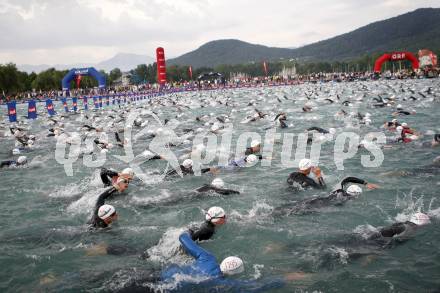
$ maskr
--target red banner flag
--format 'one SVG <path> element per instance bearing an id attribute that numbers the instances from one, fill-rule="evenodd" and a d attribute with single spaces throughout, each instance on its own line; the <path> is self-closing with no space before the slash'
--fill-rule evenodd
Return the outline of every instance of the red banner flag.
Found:
<path id="1" fill-rule="evenodd" d="M 266 77 L 268 74 L 268 69 L 267 64 L 264 60 L 263 65 L 264 70 Z"/>
<path id="2" fill-rule="evenodd" d="M 82 78 L 80 74 L 78 74 L 76 78 L 76 83 L 78 89 L 80 86 L 81 78 Z"/>
<path id="3" fill-rule="evenodd" d="M 192 80 L 193 74 L 192 70 L 192 66 L 189 66 L 188 70 L 189 72 L 190 79 Z"/>

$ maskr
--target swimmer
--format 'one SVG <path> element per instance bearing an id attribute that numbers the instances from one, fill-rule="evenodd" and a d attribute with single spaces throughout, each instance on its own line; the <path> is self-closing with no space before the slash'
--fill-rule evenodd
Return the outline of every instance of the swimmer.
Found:
<path id="1" fill-rule="evenodd" d="M 120 178 L 124 178 L 128 180 L 128 181 L 132 180 L 134 176 L 134 172 L 133 169 L 129 168 L 125 168 L 122 172 L 118 173 L 109 169 L 103 168 L 102 168 L 100 172 L 100 177 L 104 186 L 111 186 Z"/>
<path id="2" fill-rule="evenodd" d="M 189 229 L 189 233 L 193 241 L 201 241 L 208 240 L 214 235 L 216 228 L 226 223 L 226 215 L 224 211 L 221 207 L 212 207 L 205 213 L 205 221 L 199 228 L 195 229 Z"/>
<path id="3" fill-rule="evenodd" d="M 261 143 L 257 140 L 253 140 L 251 143 L 250 147 L 247 148 L 245 152 L 246 157 L 247 155 L 259 153 L 261 148 Z"/>
<path id="4" fill-rule="evenodd" d="M 91 228 L 105 228 L 109 226 L 113 222 L 117 220 L 118 216 L 115 208 L 111 205 L 105 204 L 105 200 L 117 191 L 121 193 L 128 187 L 128 180 L 124 178 L 119 178 L 113 185 L 112 187 L 108 188 L 102 193 L 99 196 L 97 201 L 95 205 L 94 211 L 91 220 L 88 222 L 91 226 Z"/>
<path id="5" fill-rule="evenodd" d="M 1 161 L 0 166 L 0 168 L 10 167 L 8 168 L 22 166 L 26 164 L 27 162 L 27 157 L 25 156 L 19 156 L 17 160 L 9 160 Z"/>
<path id="6" fill-rule="evenodd" d="M 307 212 L 313 209 L 321 208 L 326 206 L 333 205 L 342 205 L 347 201 L 355 198 L 362 194 L 362 188 L 354 184 L 358 184 L 366 186 L 370 190 L 378 188 L 378 186 L 374 184 L 366 182 L 365 180 L 354 177 L 347 177 L 340 183 L 341 187 L 332 192 L 327 196 L 316 197 L 297 202 L 292 205 L 291 203 L 287 204 L 275 209 L 274 214 L 277 215 L 289 215 L 293 213 L 303 212 Z M 347 189 L 346 186 L 350 183 L 353 183 Z"/>
<path id="7" fill-rule="evenodd" d="M 313 188 L 322 189 L 326 188 L 325 182 L 322 176 L 320 168 L 313 166 L 310 159 L 302 159 L 299 164 L 299 172 L 294 172 L 289 175 L 287 182 L 290 185 L 294 185 L 294 183 L 299 184 L 303 188 L 311 187 Z M 310 177 L 312 175 L 316 179 Z"/>
<path id="8" fill-rule="evenodd" d="M 183 175 L 194 175 L 193 166 L 193 162 L 191 159 L 187 159 L 183 161 L 184 162 L 180 165 L 180 169 Z M 166 177 L 177 175 L 179 173 L 174 169 L 167 172 Z M 205 173 L 212 171 L 212 168 L 202 168 L 201 171 L 202 174 Z"/>
<path id="9" fill-rule="evenodd" d="M 224 188 L 224 181 L 220 178 L 215 178 L 212 182 L 211 184 L 206 184 L 195 191 L 200 192 L 205 192 L 212 191 L 219 194 L 225 195 L 236 194 L 240 194 L 240 192 L 233 190 Z"/>

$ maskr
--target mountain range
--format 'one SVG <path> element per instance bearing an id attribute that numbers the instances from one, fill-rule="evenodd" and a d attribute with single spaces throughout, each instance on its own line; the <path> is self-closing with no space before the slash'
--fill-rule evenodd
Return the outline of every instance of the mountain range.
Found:
<path id="1" fill-rule="evenodd" d="M 168 64 L 189 65 L 196 67 L 206 66 L 211 67 L 223 64 L 236 64 L 252 62 L 270 61 L 295 58 L 301 61 L 324 61 L 347 60 L 360 57 L 365 54 L 379 53 L 399 50 L 416 52 L 420 48 L 429 48 L 433 50 L 440 50 L 440 8 L 423 8 L 395 17 L 370 24 L 345 34 L 294 49 L 276 48 L 252 44 L 233 39 L 212 41 L 203 45 L 197 49 L 174 59 L 168 60 Z"/>
<path id="2" fill-rule="evenodd" d="M 294 58 L 300 61 L 326 61 L 347 60 L 357 58 L 365 54 L 379 53 L 393 51 L 416 51 L 422 48 L 428 48 L 440 53 L 440 13 L 440 8 L 423 8 L 385 20 L 372 23 L 347 33 L 325 40 L 297 48 L 279 48 L 249 43 L 236 39 L 216 40 L 204 44 L 197 49 L 172 59 L 167 59 L 167 65 L 190 65 L 194 67 L 212 67 L 223 64 L 240 64 L 252 62 L 271 61 Z M 98 69 L 102 69 L 108 72 L 112 69 L 117 67 L 124 71 L 130 70 L 141 64 L 149 64 L 154 62 L 154 58 L 143 55 L 120 53 L 112 58 L 96 64 L 44 65 L 16 65 L 21 70 L 29 72 L 33 71 L 38 72 L 51 67 L 58 69 L 67 69 L 75 67 L 93 66 Z"/>

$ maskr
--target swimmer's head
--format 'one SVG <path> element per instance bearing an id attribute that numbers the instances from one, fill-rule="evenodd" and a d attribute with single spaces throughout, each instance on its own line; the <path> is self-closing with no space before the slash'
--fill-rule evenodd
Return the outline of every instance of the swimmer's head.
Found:
<path id="1" fill-rule="evenodd" d="M 224 181 L 220 178 L 215 178 L 211 183 L 211 185 L 217 188 L 223 188 L 224 186 Z"/>
<path id="2" fill-rule="evenodd" d="M 187 169 L 191 168 L 193 165 L 193 161 L 191 159 L 187 159 L 183 161 L 182 166 Z"/>
<path id="3" fill-rule="evenodd" d="M 250 143 L 252 144 L 250 145 L 253 150 L 259 150 L 260 148 L 260 141 L 256 140 L 254 140 Z"/>
<path id="4" fill-rule="evenodd" d="M 27 157 L 25 156 L 20 156 L 19 158 L 18 156 L 17 163 L 20 165 L 25 164 L 27 161 Z"/>
<path id="5" fill-rule="evenodd" d="M 362 194 L 362 188 L 357 185 L 350 185 L 347 189 L 347 191 L 346 191 L 349 195 L 354 196 L 360 196 L 358 195 Z"/>
<path id="6" fill-rule="evenodd" d="M 131 177 L 131 178 L 134 177 L 134 172 L 132 168 L 126 168 L 120 173 L 123 175 L 125 175 Z"/>
<path id="7" fill-rule="evenodd" d="M 411 216 L 410 222 L 411 222 L 419 226 L 425 225 L 430 223 L 430 219 L 428 215 L 425 214 L 420 212 L 417 212 Z"/>
<path id="8" fill-rule="evenodd" d="M 258 158 L 256 155 L 252 154 L 250 155 L 248 155 L 245 159 L 245 160 L 247 164 L 247 165 L 251 166 L 252 165 L 256 162 L 257 162 Z"/>
<path id="9" fill-rule="evenodd" d="M 302 159 L 299 163 L 299 170 L 302 171 L 310 171 L 310 170 L 312 167 L 312 163 L 310 159 Z"/>
<path id="10" fill-rule="evenodd" d="M 220 267 L 221 270 L 224 275 L 233 275 L 241 273 L 244 271 L 244 266 L 243 261 L 238 257 L 234 256 L 230 256 L 226 258 L 221 262 Z"/>
<path id="11" fill-rule="evenodd" d="M 106 204 L 103 204 L 98 210 L 98 217 L 104 221 L 107 225 L 111 223 L 116 220 L 117 220 L 117 216 L 118 217 L 115 209 L 114 206 Z"/>
<path id="12" fill-rule="evenodd" d="M 205 217 L 206 220 L 216 225 L 221 225 L 225 223 L 226 221 L 226 215 L 224 210 L 220 207 L 215 206 L 213 207 L 212 207 L 206 212 Z"/>

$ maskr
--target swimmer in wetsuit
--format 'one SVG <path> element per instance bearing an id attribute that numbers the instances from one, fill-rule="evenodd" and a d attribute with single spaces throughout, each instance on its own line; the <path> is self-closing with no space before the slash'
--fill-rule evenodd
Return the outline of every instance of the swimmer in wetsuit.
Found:
<path id="1" fill-rule="evenodd" d="M 1 161 L 0 164 L 0 168 L 13 167 L 22 166 L 26 164 L 27 162 L 27 157 L 25 156 L 19 156 L 17 160 L 9 160 Z"/>
<path id="2" fill-rule="evenodd" d="M 100 172 L 100 177 L 104 186 L 111 186 L 120 178 L 124 178 L 128 180 L 128 181 L 132 180 L 134 175 L 134 171 L 130 168 L 126 168 L 120 173 L 104 168 L 102 168 Z"/>
<path id="3" fill-rule="evenodd" d="M 187 159 L 183 161 L 182 165 L 180 165 L 180 169 L 183 175 L 194 175 L 193 166 L 193 162 L 191 159 Z M 178 173 L 175 169 L 168 171 L 166 175 L 166 178 L 169 178 L 167 177 L 178 175 Z M 202 175 L 204 173 L 210 172 L 211 170 L 211 168 L 202 168 L 201 171 Z"/>
<path id="4" fill-rule="evenodd" d="M 299 172 L 294 172 L 290 174 L 287 180 L 287 183 L 292 186 L 295 184 L 299 184 L 302 188 L 306 188 L 310 187 L 318 189 L 323 189 L 327 187 L 324 180 L 322 177 L 320 168 L 313 166 L 311 160 L 307 159 L 302 159 L 299 164 Z M 313 174 L 317 181 L 309 176 Z"/>
<path id="5" fill-rule="evenodd" d="M 224 183 L 222 179 L 221 178 L 217 178 L 213 180 L 211 184 L 206 184 L 203 186 L 195 190 L 198 192 L 207 192 L 212 191 L 219 194 L 225 195 L 236 194 L 240 194 L 240 192 L 233 190 L 224 188 Z"/>
<path id="6" fill-rule="evenodd" d="M 221 207 L 211 207 L 207 212 L 205 216 L 206 221 L 197 229 L 189 229 L 189 233 L 193 241 L 201 241 L 208 240 L 214 235 L 216 227 L 220 226 L 226 223 L 226 215 L 224 211 Z"/>
<path id="7" fill-rule="evenodd" d="M 299 201 L 301 202 L 290 203 L 277 208 L 274 211 L 274 215 L 288 215 L 296 213 L 303 213 L 308 212 L 315 209 L 320 208 L 331 205 L 342 205 L 347 201 L 355 198 L 362 193 L 362 189 L 358 186 L 353 184 L 358 184 L 365 185 L 369 190 L 378 188 L 378 186 L 374 184 L 366 182 L 365 180 L 354 177 L 348 177 L 341 181 L 341 188 L 338 189 L 332 192 L 327 196 L 316 197 Z M 348 183 L 353 183 L 347 188 L 346 189 Z"/>
<path id="8" fill-rule="evenodd" d="M 246 156 L 252 154 L 256 154 L 260 152 L 261 146 L 260 142 L 256 140 L 253 140 L 251 143 L 250 147 L 246 149 L 245 154 Z"/>
<path id="9" fill-rule="evenodd" d="M 95 205 L 94 211 L 91 219 L 89 222 L 92 228 L 105 228 L 109 226 L 113 221 L 117 220 L 118 216 L 115 209 L 112 205 L 105 204 L 105 200 L 117 191 L 122 192 L 128 187 L 128 180 L 124 178 L 119 178 L 113 186 L 108 188 L 102 193 L 99 196 Z"/>

